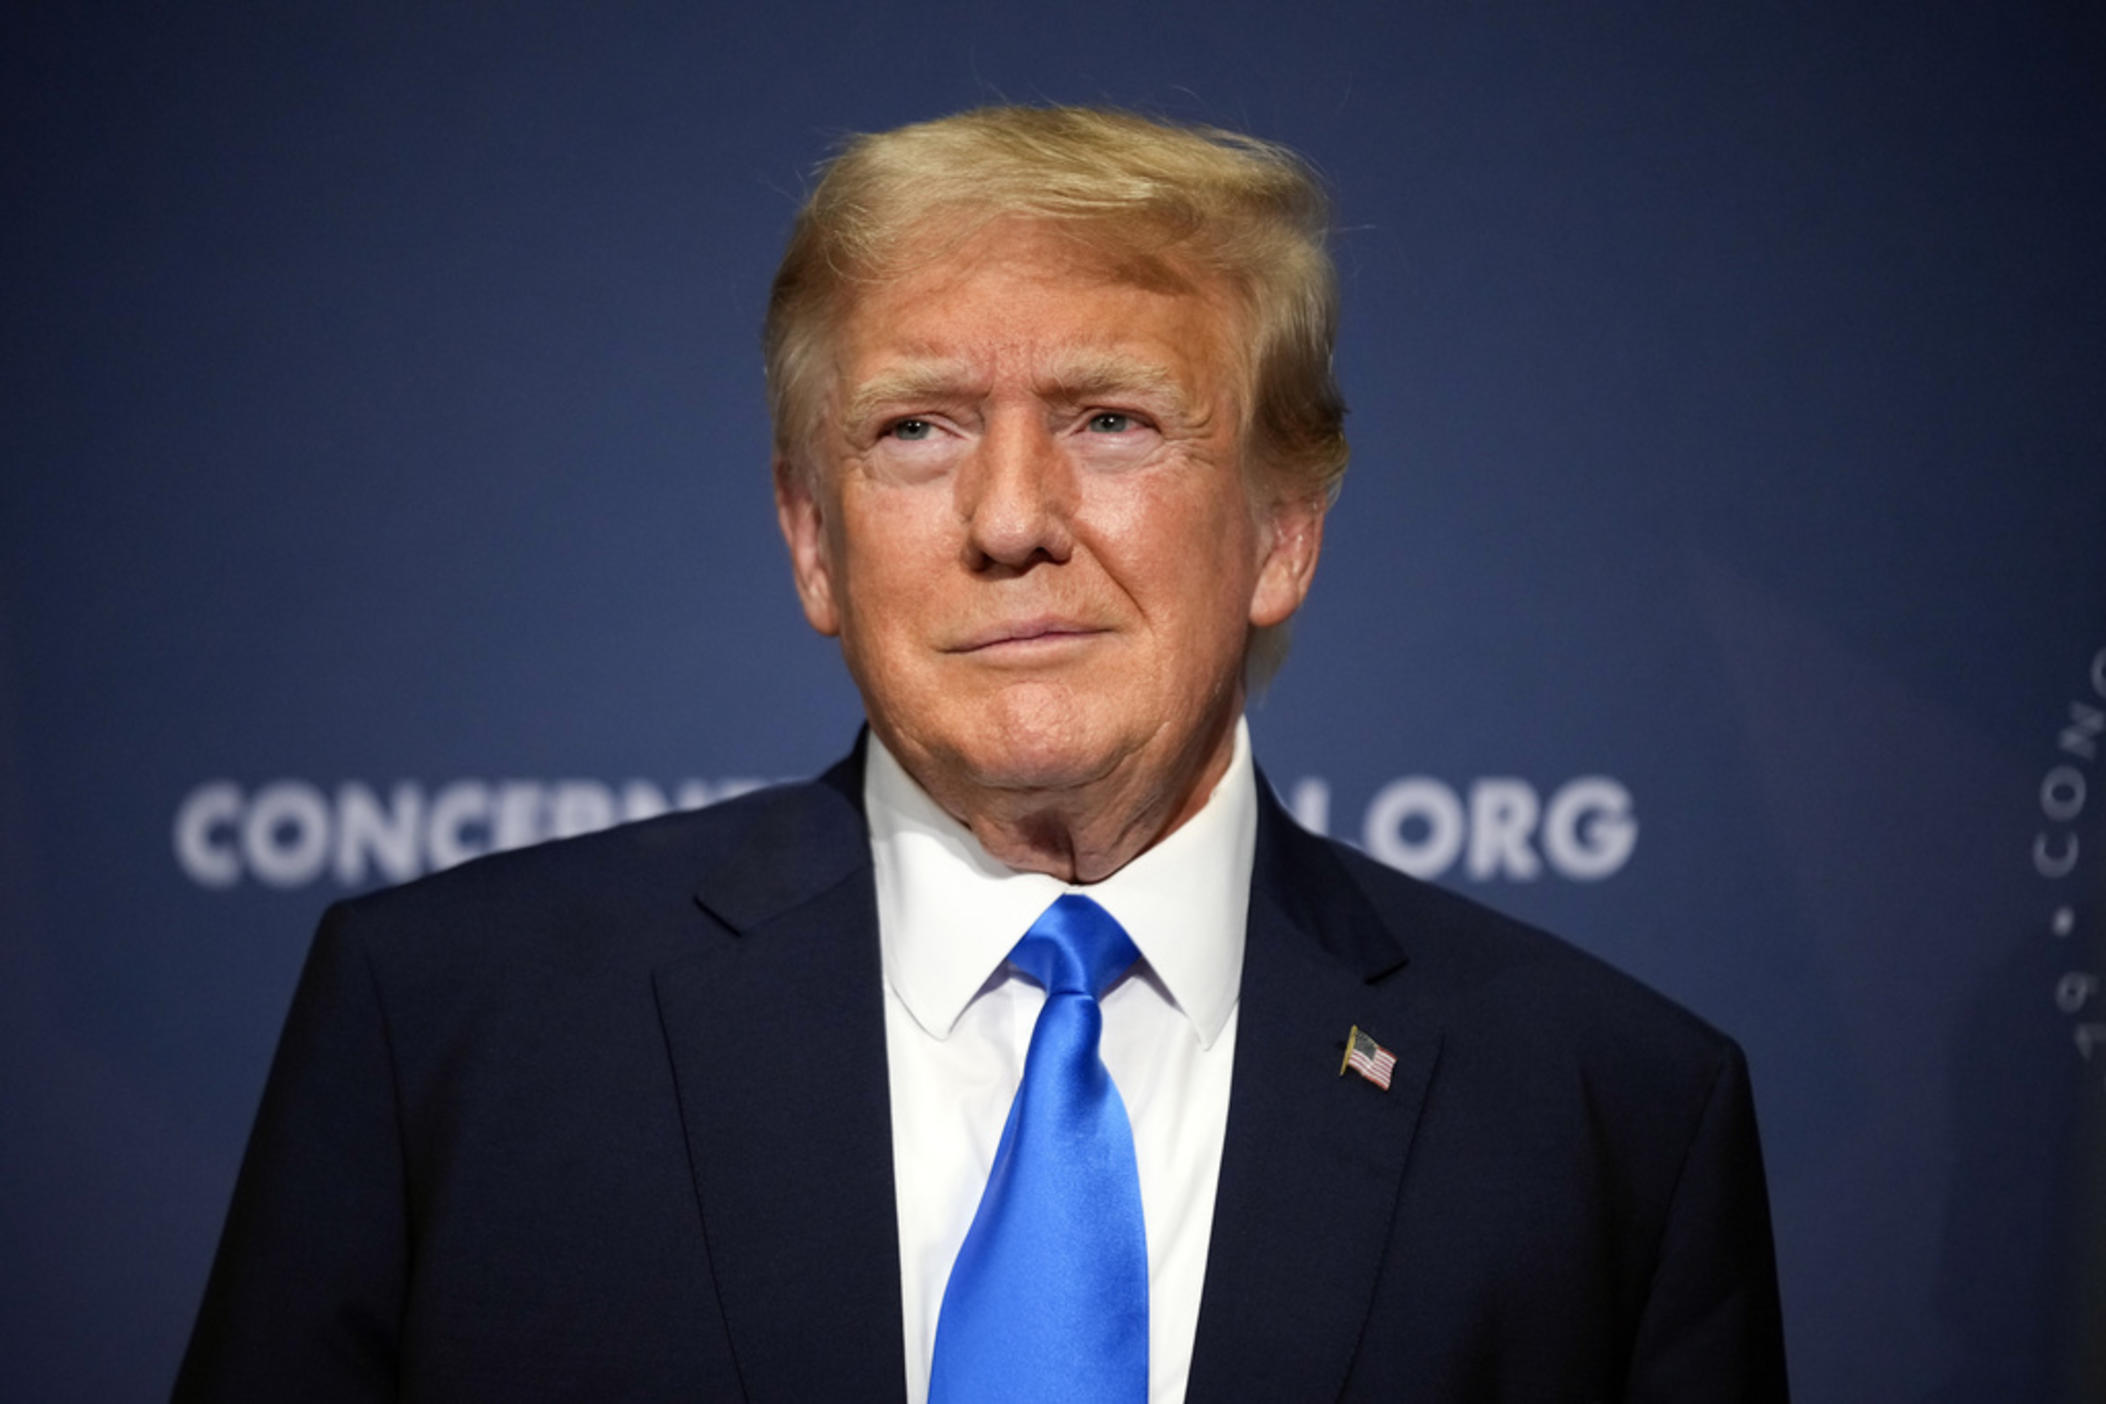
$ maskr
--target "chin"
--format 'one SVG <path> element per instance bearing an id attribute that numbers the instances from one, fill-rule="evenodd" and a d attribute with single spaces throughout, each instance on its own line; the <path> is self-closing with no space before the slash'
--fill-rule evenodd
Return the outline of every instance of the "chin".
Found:
<path id="1" fill-rule="evenodd" d="M 994 790 L 1059 790 L 1083 786 L 1103 778 L 1115 768 L 1124 749 L 1118 743 L 1117 728 L 1085 706 L 1066 688 L 1009 689 L 993 706 L 986 707 L 958 737 L 955 752 L 972 783 Z"/>
<path id="2" fill-rule="evenodd" d="M 1011 734 L 960 748 L 961 769 L 973 784 L 987 789 L 1020 791 L 1073 789 L 1100 779 L 1113 768 L 1114 758 L 1080 738 Z"/>

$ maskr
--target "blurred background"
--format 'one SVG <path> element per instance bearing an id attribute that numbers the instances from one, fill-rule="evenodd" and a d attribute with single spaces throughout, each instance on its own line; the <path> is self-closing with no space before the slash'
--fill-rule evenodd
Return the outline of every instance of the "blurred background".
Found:
<path id="1" fill-rule="evenodd" d="M 1304 821 L 1560 933 L 1648 980 L 1742 1040 L 1752 1060 L 1770 1170 L 1796 1396 L 1803 1401 L 2076 1401 L 2106 1394 L 2106 281 L 2106 13 L 2075 5 L 1516 6 L 1491 3 L 785 4 L 16 7 L 0 22 L 6 411 L 0 423 L 0 1261 L 0 1395 L 35 1401 L 153 1399 L 172 1381 L 308 933 L 329 900 L 470 856 L 818 770 L 848 747 L 860 712 L 831 646 L 804 628 L 773 531 L 757 338 L 766 284 L 809 173 L 839 137 L 991 101 L 1101 101 L 1246 130 L 1304 151 L 1335 189 L 1353 465 L 1288 668 L 1251 716 L 1261 765 Z"/>

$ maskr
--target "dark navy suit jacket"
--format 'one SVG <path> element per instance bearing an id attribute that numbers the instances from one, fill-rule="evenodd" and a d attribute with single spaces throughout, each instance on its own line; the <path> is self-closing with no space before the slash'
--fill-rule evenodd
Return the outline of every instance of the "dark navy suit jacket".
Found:
<path id="1" fill-rule="evenodd" d="M 279 1047 L 176 1395 L 179 1400 L 856 1401 L 902 1396 L 903 1353 L 879 944 L 857 756 L 816 782 L 479 862 L 332 908 L 318 933 Z M 1735 1044 L 1694 1017 L 1575 949 L 1298 829 L 1267 793 L 1262 800 L 1230 1112 L 1188 1397 L 1203 1401 L 1771 1401 L 1785 1398 L 1783 1351 L 1765 1190 L 1745 1064 Z M 1337 1071 L 1353 1023 L 1397 1054 L 1389 1090 Z"/>

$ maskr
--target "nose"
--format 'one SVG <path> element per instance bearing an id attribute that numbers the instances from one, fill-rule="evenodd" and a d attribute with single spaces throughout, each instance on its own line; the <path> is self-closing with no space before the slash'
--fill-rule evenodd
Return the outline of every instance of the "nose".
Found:
<path id="1" fill-rule="evenodd" d="M 968 563 L 975 571 L 1021 571 L 1041 562 L 1064 563 L 1073 548 L 1071 521 L 1075 479 L 1049 427 L 1035 415 L 997 416 L 956 481 L 958 511 L 965 525 Z"/>

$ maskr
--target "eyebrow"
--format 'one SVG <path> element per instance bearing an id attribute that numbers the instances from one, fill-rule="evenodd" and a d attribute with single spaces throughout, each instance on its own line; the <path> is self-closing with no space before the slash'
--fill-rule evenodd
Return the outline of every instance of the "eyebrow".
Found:
<path id="1" fill-rule="evenodd" d="M 846 402 L 842 417 L 845 424 L 858 425 L 885 407 L 903 403 L 952 400 L 971 393 L 974 385 L 982 379 L 960 361 L 912 362 L 883 371 L 860 384 Z"/>
<path id="2" fill-rule="evenodd" d="M 1042 388 L 1063 402 L 1076 403 L 1109 396 L 1138 395 L 1167 407 L 1170 412 L 1190 419 L 1193 408 L 1188 391 L 1169 370 L 1158 362 L 1113 351 L 1082 351 L 1061 358 Z"/>
<path id="3" fill-rule="evenodd" d="M 1103 397 L 1140 396 L 1188 422 L 1202 418 L 1187 389 L 1168 368 L 1153 360 L 1111 350 L 1080 350 L 1059 355 L 1048 372 L 1034 383 L 1038 393 L 1061 404 L 1076 404 Z M 963 361 L 940 360 L 908 363 L 883 370 L 859 385 L 847 399 L 842 416 L 844 424 L 857 425 L 893 405 L 950 401 L 984 393 L 985 376 Z"/>

